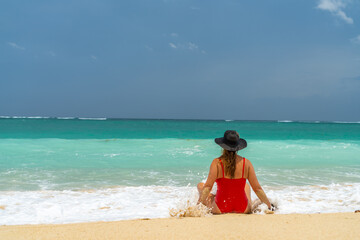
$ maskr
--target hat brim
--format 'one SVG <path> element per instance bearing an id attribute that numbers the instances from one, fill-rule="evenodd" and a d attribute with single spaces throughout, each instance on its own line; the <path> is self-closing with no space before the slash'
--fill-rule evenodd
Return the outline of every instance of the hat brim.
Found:
<path id="1" fill-rule="evenodd" d="M 224 137 L 220 137 L 222 138 L 215 138 L 215 143 L 222 147 L 224 149 L 230 151 L 238 151 L 247 147 L 247 143 L 245 139 L 240 138 L 238 142 L 234 145 L 229 145 L 224 143 Z"/>

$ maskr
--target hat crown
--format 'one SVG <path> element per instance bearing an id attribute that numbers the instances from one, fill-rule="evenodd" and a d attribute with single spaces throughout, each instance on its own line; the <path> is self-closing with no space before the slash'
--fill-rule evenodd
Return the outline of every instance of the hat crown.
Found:
<path id="1" fill-rule="evenodd" d="M 239 140 L 239 136 L 236 131 L 232 130 L 227 130 L 224 134 L 224 140 L 225 138 L 226 142 L 231 143 L 233 143 L 233 144 L 238 142 Z"/>

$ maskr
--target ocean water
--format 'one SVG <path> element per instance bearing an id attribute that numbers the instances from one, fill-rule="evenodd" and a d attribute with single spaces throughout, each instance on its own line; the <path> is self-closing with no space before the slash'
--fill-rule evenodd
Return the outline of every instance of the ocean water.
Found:
<path id="1" fill-rule="evenodd" d="M 196 183 L 206 180 L 211 161 L 220 155 L 221 148 L 213 142 L 215 137 L 221 137 L 226 129 L 236 129 L 248 143 L 248 147 L 238 152 L 253 163 L 259 180 L 267 195 L 278 207 L 277 214 L 298 213 L 306 213 L 349 212 L 360 209 L 360 123 L 269 121 L 265 122 L 257 121 L 133 120 L 105 119 L 0 117 L 0 224 L 68 223 L 73 222 L 106 221 L 127 219 L 169 217 L 169 208 L 180 208 L 189 202 L 195 205 L 197 198 Z M 252 193 L 253 200 L 257 197 Z"/>

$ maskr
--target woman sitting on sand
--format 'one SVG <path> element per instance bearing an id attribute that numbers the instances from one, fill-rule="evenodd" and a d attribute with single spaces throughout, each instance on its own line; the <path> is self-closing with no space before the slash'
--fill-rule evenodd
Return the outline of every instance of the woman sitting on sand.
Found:
<path id="1" fill-rule="evenodd" d="M 253 190 L 259 198 L 261 202 L 265 203 L 272 212 L 275 208 L 270 202 L 258 181 L 253 166 L 250 161 L 238 155 L 237 152 L 247 146 L 247 142 L 243 139 L 239 138 L 239 134 L 235 131 L 229 130 L 224 133 L 224 137 L 215 139 L 215 142 L 223 148 L 223 153 L 220 157 L 213 160 L 210 166 L 209 174 L 206 183 L 200 183 L 197 185 L 199 193 L 199 198 L 198 203 L 202 203 L 212 209 L 212 213 L 216 214 L 233 212 L 236 213 L 251 213 L 252 211 L 250 186 L 246 182 L 247 178 Z M 216 196 L 210 193 L 215 180 L 217 184 L 217 191 Z"/>

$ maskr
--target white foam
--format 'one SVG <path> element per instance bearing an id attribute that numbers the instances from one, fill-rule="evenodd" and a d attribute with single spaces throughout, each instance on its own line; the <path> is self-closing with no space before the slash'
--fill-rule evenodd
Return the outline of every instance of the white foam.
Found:
<path id="1" fill-rule="evenodd" d="M 36 116 L 30 116 L 26 118 L 31 119 L 47 119 L 51 117 Z"/>
<path id="2" fill-rule="evenodd" d="M 75 117 L 57 117 L 57 119 L 67 120 L 70 119 L 75 119 Z"/>
<path id="3" fill-rule="evenodd" d="M 348 124 L 352 124 L 356 123 L 356 124 L 360 123 L 360 121 L 349 122 L 343 121 L 334 121 L 331 123 L 338 123 L 343 124 L 341 123 Z"/>
<path id="4" fill-rule="evenodd" d="M 0 118 L 4 118 L 8 119 L 12 118 L 13 119 L 48 119 L 52 117 L 42 116 L 0 116 Z"/>
<path id="5" fill-rule="evenodd" d="M 17 119 L 18 118 L 28 118 L 24 116 L 11 116 L 11 118 Z"/>
<path id="6" fill-rule="evenodd" d="M 120 187 L 97 190 L 81 191 L 50 191 L 0 192 L 0 206 L 4 206 L 4 210 L 0 209 L 0 225 L 32 224 L 49 223 L 70 223 L 77 222 L 110 221 L 127 219 L 146 218 L 156 218 L 169 217 L 169 209 L 177 207 L 182 200 L 186 199 L 195 202 L 196 195 L 196 188 L 184 187 L 171 187 L 149 186 L 147 187 Z"/>
<path id="7" fill-rule="evenodd" d="M 276 203 L 278 207 L 277 213 L 281 214 L 300 213 L 324 213 L 347 212 L 352 212 L 355 210 L 360 209 L 360 183 L 353 183 L 351 184 L 336 184 L 312 186 L 298 186 L 276 187 L 269 187 L 267 193 L 268 197 Z"/>
<path id="8" fill-rule="evenodd" d="M 22 118 L 26 119 L 47 119 L 51 117 L 44 116 L 46 117 L 42 116 L 12 116 L 9 118 L 19 119 L 17 118 L 22 119 Z"/>
<path id="9" fill-rule="evenodd" d="M 107 120 L 107 118 L 79 118 L 77 119 L 84 120 Z"/>
<path id="10" fill-rule="evenodd" d="M 196 187 L 144 186 L 139 187 L 121 187 L 84 191 L 18 191 L 6 191 L 0 192 L 0 205 L 5 209 L 0 209 L 1 216 L 0 221 L 1 225 L 56 223 L 89 222 L 94 221 L 110 221 L 141 218 L 160 218 L 169 217 L 169 209 L 177 208 L 185 203 L 195 204 L 198 197 Z M 295 186 L 271 187 L 263 186 L 268 196 L 279 207 L 275 214 L 351 212 L 360 208 L 360 182 L 351 184 L 336 184 L 316 186 Z M 257 197 L 252 192 L 252 201 Z"/>
<path id="11" fill-rule="evenodd" d="M 290 123 L 294 121 L 291 120 L 278 120 L 279 123 Z"/>

